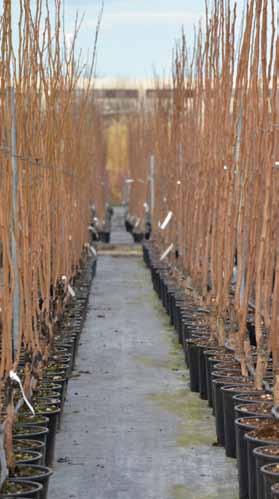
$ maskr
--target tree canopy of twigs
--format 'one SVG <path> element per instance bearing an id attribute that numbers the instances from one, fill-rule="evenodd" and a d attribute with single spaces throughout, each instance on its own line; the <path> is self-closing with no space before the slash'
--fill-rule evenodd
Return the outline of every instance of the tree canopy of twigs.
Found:
<path id="1" fill-rule="evenodd" d="M 250 345 L 246 326 L 248 311 L 254 307 L 257 348 L 257 360 L 254 374 L 256 387 L 260 389 L 271 351 L 275 376 L 275 401 L 279 402 L 278 384 L 279 362 L 278 308 L 279 288 L 279 236 L 278 159 L 279 155 L 278 124 L 279 100 L 278 96 L 279 42 L 276 32 L 276 6 L 274 0 L 249 0 L 243 13 L 237 13 L 237 2 L 216 0 L 211 10 L 206 6 L 205 27 L 197 29 L 194 48 L 189 50 L 184 32 L 174 51 L 171 92 L 172 98 L 166 98 L 163 87 L 159 86 L 154 106 L 147 111 L 148 119 L 142 115 L 137 120 L 144 125 L 135 131 L 136 123 L 130 124 L 130 163 L 139 176 L 145 175 L 150 153 L 155 156 L 155 209 L 152 221 L 153 231 L 153 244 L 162 252 L 173 243 L 173 250 L 168 256 L 168 262 L 175 277 L 182 286 L 187 275 L 198 302 L 210 309 L 211 332 L 222 346 L 229 340 L 234 342 L 236 354 L 240 360 L 243 374 L 253 371 Z M 138 193 L 131 201 L 130 210 L 135 216 L 141 216 L 139 208 L 147 198 L 143 190 L 141 200 Z M 164 231 L 157 227 L 171 210 L 173 218 Z M 142 156 L 139 162 L 137 155 L 138 148 Z M 236 21 L 242 15 L 242 23 Z"/>

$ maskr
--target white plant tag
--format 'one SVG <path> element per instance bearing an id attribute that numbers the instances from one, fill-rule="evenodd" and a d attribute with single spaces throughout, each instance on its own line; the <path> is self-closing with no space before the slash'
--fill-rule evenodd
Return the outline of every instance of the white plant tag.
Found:
<path id="1" fill-rule="evenodd" d="M 68 290 L 71 296 L 74 297 L 76 296 L 75 292 L 70 284 L 68 284 Z"/>
<path id="2" fill-rule="evenodd" d="M 162 231 L 163 230 L 167 227 L 167 226 L 172 218 L 173 214 L 173 212 L 171 211 L 169 211 L 165 219 L 161 225 L 160 227 Z"/>
<path id="3" fill-rule="evenodd" d="M 28 400 L 24 392 L 23 388 L 22 383 L 17 373 L 12 370 L 11 370 L 9 374 L 9 375 L 11 379 L 19 384 L 22 395 L 25 402 L 32 414 L 35 415 L 35 413 L 34 409 Z"/>
<path id="4" fill-rule="evenodd" d="M 174 246 L 173 243 L 165 250 L 165 252 L 161 255 L 160 260 L 160 261 L 164 260 L 172 250 Z"/>
<path id="5" fill-rule="evenodd" d="M 91 254 L 92 252 L 93 256 L 97 256 L 97 253 L 94 247 L 92 246 L 90 246 Z"/>

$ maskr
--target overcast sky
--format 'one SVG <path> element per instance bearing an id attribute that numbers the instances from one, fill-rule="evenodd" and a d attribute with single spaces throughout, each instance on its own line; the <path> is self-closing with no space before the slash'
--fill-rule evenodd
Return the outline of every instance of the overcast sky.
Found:
<path id="1" fill-rule="evenodd" d="M 182 25 L 183 25 L 190 44 L 193 37 L 193 26 L 198 24 L 204 12 L 204 0 L 104 0 L 105 4 L 98 49 L 97 73 L 99 77 L 127 79 L 126 78 L 144 79 L 153 77 L 154 69 L 161 76 L 166 76 L 170 73 L 172 53 L 175 41 L 180 35 Z M 66 28 L 69 35 L 73 29 L 73 23 L 76 11 L 85 15 L 79 37 L 79 45 L 85 54 L 93 44 L 94 34 L 98 12 L 101 4 L 100 0 L 64 0 Z"/>

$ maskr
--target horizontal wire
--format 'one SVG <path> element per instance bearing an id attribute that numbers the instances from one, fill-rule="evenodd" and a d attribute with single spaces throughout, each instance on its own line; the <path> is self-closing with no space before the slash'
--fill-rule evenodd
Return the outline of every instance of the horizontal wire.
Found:
<path id="1" fill-rule="evenodd" d="M 77 175 L 66 170 L 65 167 L 62 167 L 58 165 L 54 165 L 42 163 L 42 160 L 38 158 L 38 159 L 31 157 L 26 156 L 12 153 L 11 148 L 5 145 L 0 145 L 0 151 L 2 151 L 6 154 L 7 154 L 11 157 L 30 163 L 30 165 L 33 165 L 37 167 L 44 168 L 51 170 L 58 170 L 64 174 L 68 176 L 80 179 L 80 178 L 82 178 Z"/>

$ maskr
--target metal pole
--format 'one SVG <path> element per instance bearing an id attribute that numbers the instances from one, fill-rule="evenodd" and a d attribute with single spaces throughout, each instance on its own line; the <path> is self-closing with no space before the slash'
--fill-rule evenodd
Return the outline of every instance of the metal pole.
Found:
<path id="1" fill-rule="evenodd" d="M 18 180 L 18 173 L 17 156 L 16 158 L 17 150 L 16 121 L 15 93 L 13 87 L 11 90 L 11 114 L 12 118 L 11 137 L 12 161 L 12 217 L 11 238 L 12 258 L 12 262 L 15 282 L 13 298 L 12 323 L 12 344 L 13 358 L 15 356 L 19 333 L 20 302 L 19 287 L 18 259 L 17 254 L 17 249 L 16 232 L 18 223 L 17 222 L 17 202 Z"/>
<path id="2" fill-rule="evenodd" d="M 151 220 L 153 221 L 154 212 L 155 196 L 154 184 L 155 166 L 155 159 L 154 155 L 150 155 L 149 173 L 150 189 L 150 208 Z"/>

